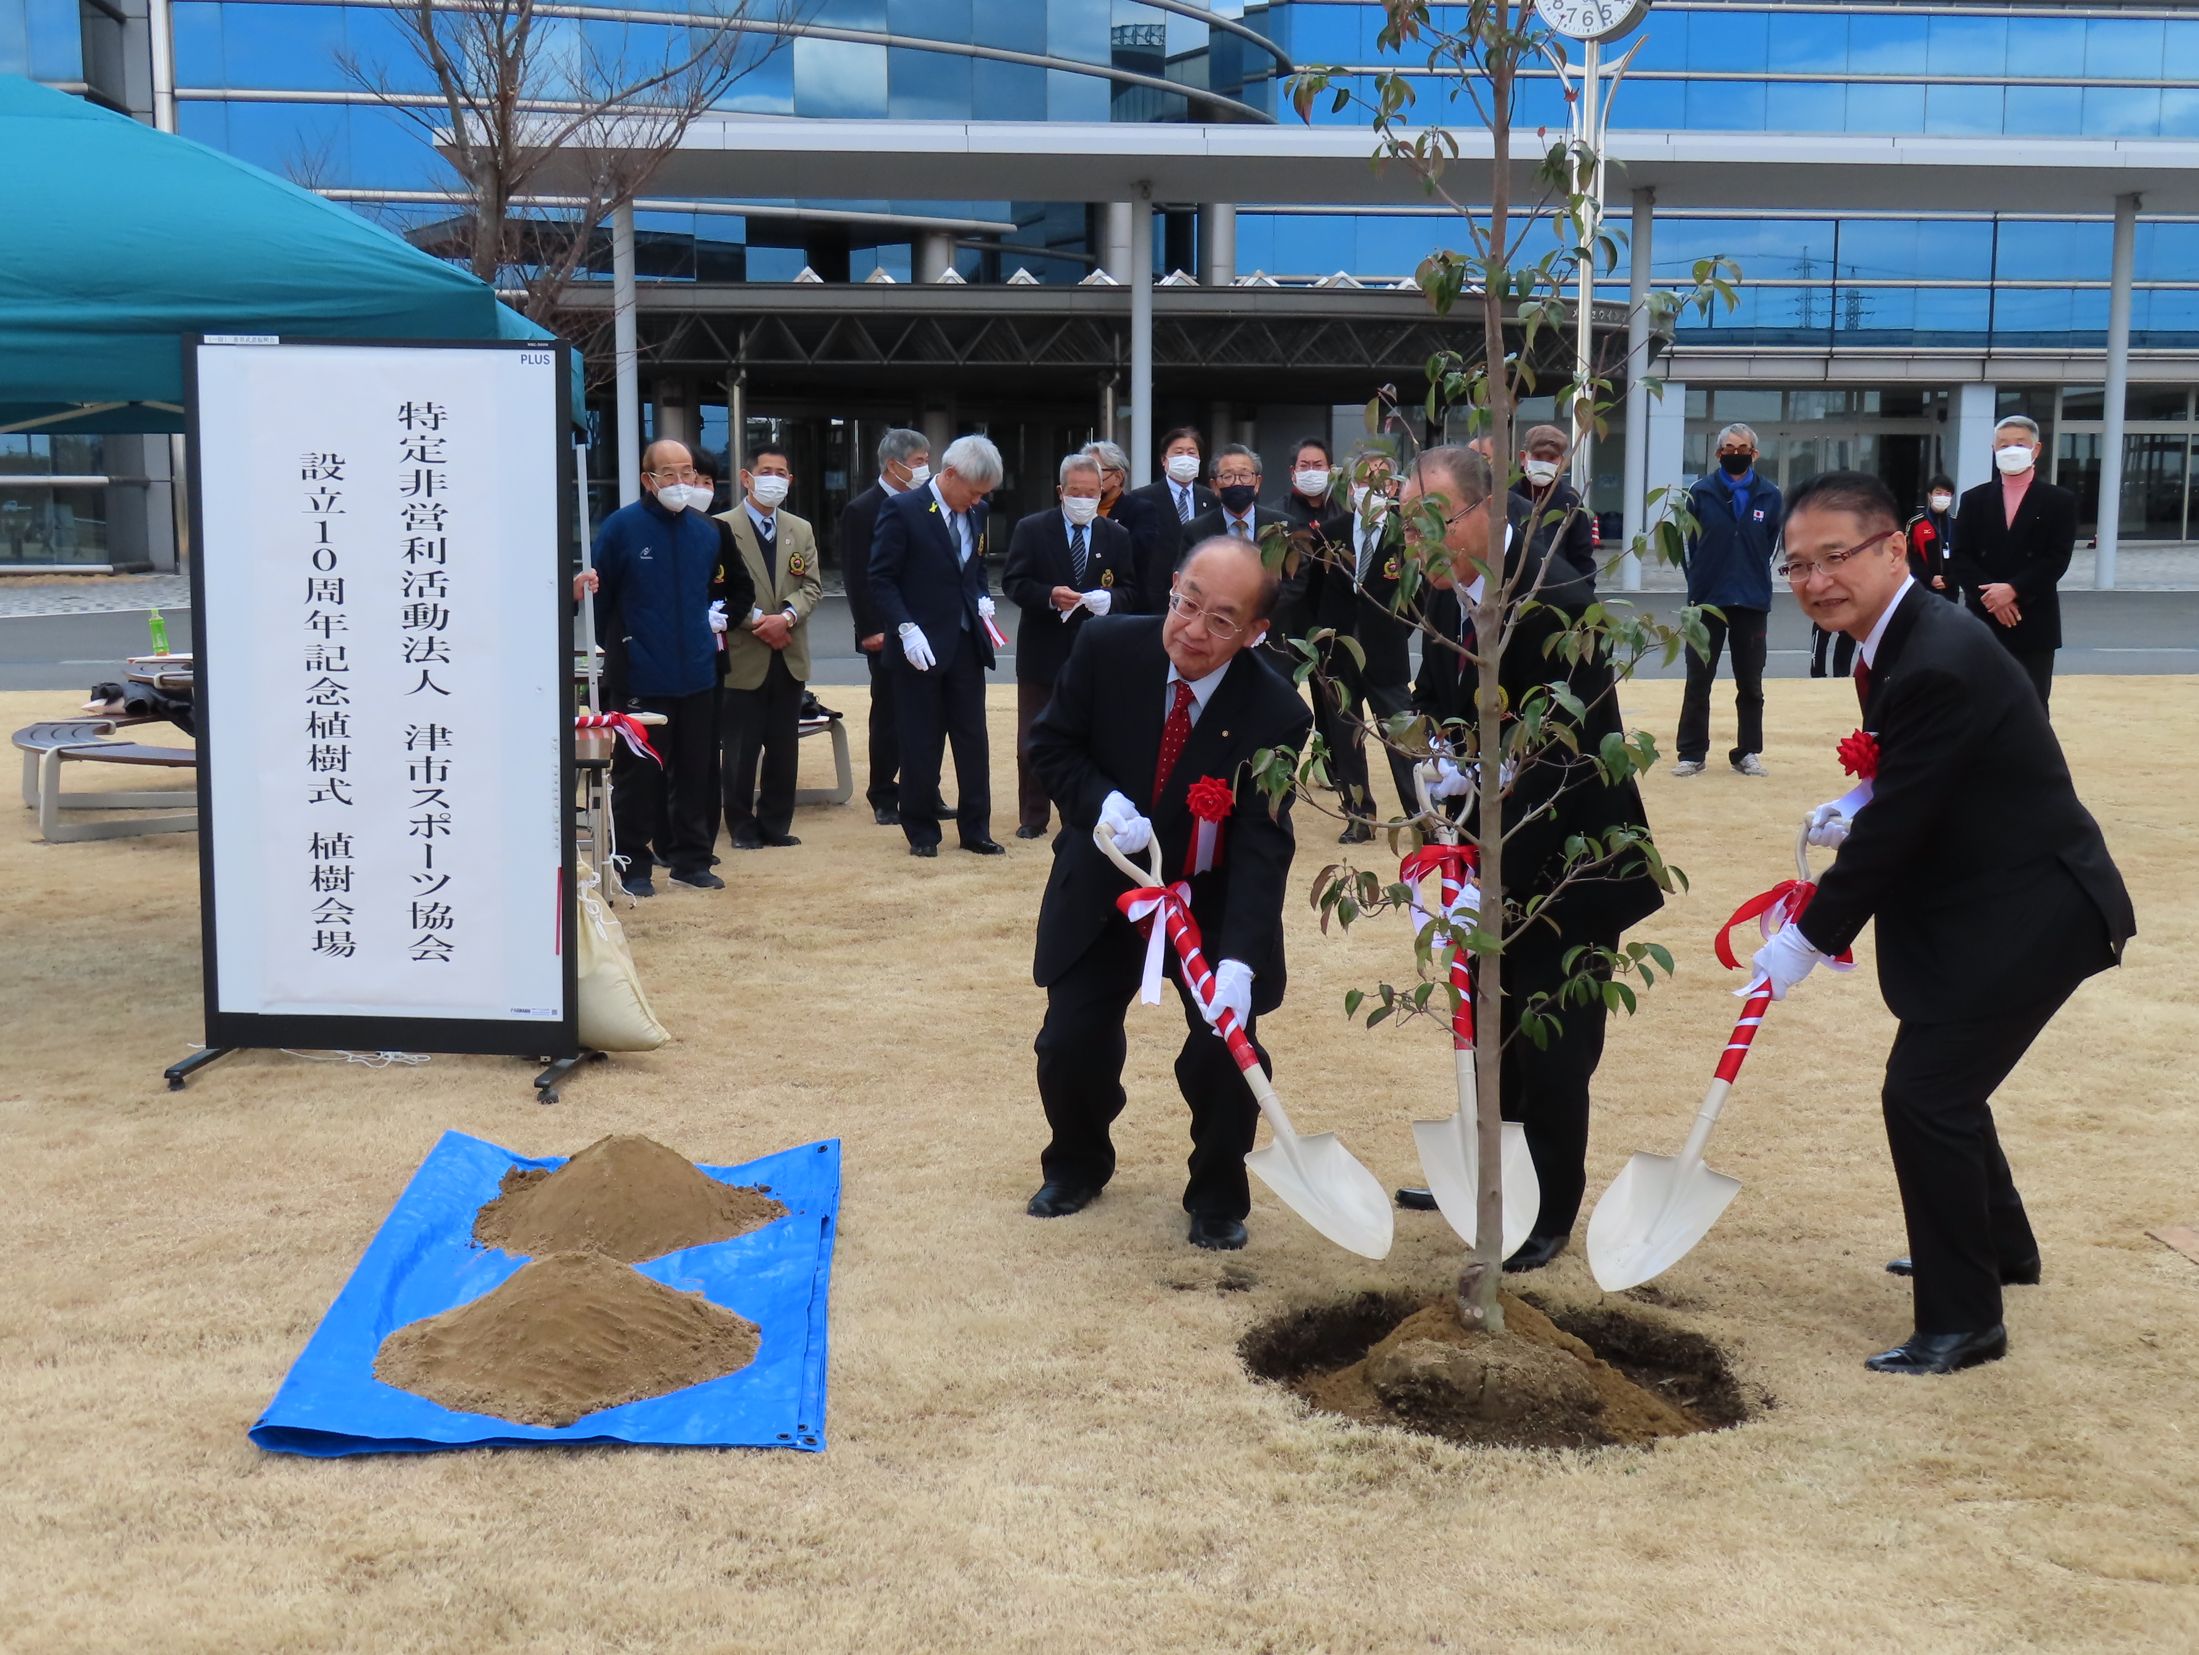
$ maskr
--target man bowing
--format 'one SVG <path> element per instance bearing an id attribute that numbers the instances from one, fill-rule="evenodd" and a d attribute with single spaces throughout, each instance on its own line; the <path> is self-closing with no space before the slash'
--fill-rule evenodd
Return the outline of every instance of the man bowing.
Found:
<path id="1" fill-rule="evenodd" d="M 1271 1071 L 1256 1034 L 1256 1018 L 1280 1004 L 1285 987 L 1281 909 L 1294 845 L 1286 801 L 1273 813 L 1248 780 L 1250 760 L 1262 748 L 1303 746 L 1311 715 L 1292 687 L 1248 649 L 1265 635 L 1279 586 L 1254 543 L 1223 538 L 1196 545 L 1175 577 L 1165 616 L 1095 618 L 1082 629 L 1047 707 L 1031 728 L 1030 757 L 1064 816 L 1038 924 L 1034 977 L 1049 1001 L 1035 1045 L 1039 1091 L 1052 1136 L 1040 1159 L 1044 1182 L 1026 1209 L 1041 1219 L 1072 1215 L 1095 1199 L 1115 1169 L 1109 1126 L 1124 1107 L 1125 1015 L 1141 984 L 1147 945 L 1115 906 L 1127 884 L 1092 841 L 1096 824 L 1108 824 L 1120 851 L 1135 859 L 1157 840 L 1165 879 L 1189 881 L 1191 910 L 1215 967 L 1214 1004 L 1197 1003 L 1176 977 L 1188 1032 L 1174 1067 L 1190 1112 L 1192 1148 L 1184 1200 L 1191 1244 L 1210 1249 L 1241 1249 L 1250 1199 L 1244 1158 L 1253 1146 L 1258 1111 L 1224 1043 L 1208 1026 L 1227 1004 Z M 1192 806 L 1194 788 L 1219 834 L 1198 834 Z"/>
<path id="2" fill-rule="evenodd" d="M 1866 473 L 1831 473 L 1803 485 L 1788 508 L 1783 574 L 1816 624 L 1857 640 L 1862 729 L 1850 741 L 1869 786 L 1812 813 L 1811 842 L 1839 852 L 1798 921 L 1778 930 L 1753 961 L 1778 999 L 1876 917 L 1880 989 L 1900 1024 L 1888 1059 L 1881 1103 L 1912 1250 L 1888 1269 L 1914 1277 L 1914 1332 L 1900 1345 L 1865 1362 L 1874 1372 L 1937 1375 L 1999 1358 L 2006 1350 L 2001 1286 L 2040 1280 L 2039 1251 L 1996 1132 L 1989 1099 L 2083 979 L 2116 963 L 2136 927 L 2129 897 L 2095 822 L 2077 799 L 2063 755 L 2024 667 L 1975 616 L 1940 602 L 1910 577 L 1900 516 L 1886 485 Z"/>

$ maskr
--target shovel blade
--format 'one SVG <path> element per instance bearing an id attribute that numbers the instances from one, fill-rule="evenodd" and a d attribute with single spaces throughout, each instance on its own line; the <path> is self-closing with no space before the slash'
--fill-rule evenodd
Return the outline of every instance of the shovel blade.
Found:
<path id="1" fill-rule="evenodd" d="M 1386 1258 L 1393 1241 L 1394 1218 L 1388 1193 L 1374 1175 L 1346 1149 L 1332 1132 L 1295 1139 L 1295 1159 L 1277 1142 L 1246 1155 L 1246 1166 L 1281 1200 L 1324 1237 L 1370 1260 Z"/>
<path id="2" fill-rule="evenodd" d="M 1469 1247 L 1476 1244 L 1479 1190 L 1478 1145 L 1471 1121 L 1462 1135 L 1458 1115 L 1438 1121 L 1414 1122 L 1413 1131 L 1424 1177 L 1442 1215 Z M 1540 1208 L 1540 1187 L 1522 1124 L 1508 1121 L 1502 1124 L 1501 1172 L 1503 1203 L 1503 1229 L 1499 1258 L 1508 1258 L 1526 1242 Z"/>
<path id="3" fill-rule="evenodd" d="M 1716 1222 L 1741 1188 L 1740 1181 L 1699 1164 L 1684 1168 L 1680 1157 L 1638 1153 L 1631 1157 L 1593 1210 L 1587 1233 L 1587 1254 L 1596 1281 L 1607 1293 L 1624 1290 L 1656 1277 L 1688 1253 Z"/>

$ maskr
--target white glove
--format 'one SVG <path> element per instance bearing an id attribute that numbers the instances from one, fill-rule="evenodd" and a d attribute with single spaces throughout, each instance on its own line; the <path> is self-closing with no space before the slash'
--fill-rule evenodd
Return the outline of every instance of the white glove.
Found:
<path id="1" fill-rule="evenodd" d="M 712 633 L 723 634 L 728 630 L 728 620 L 724 600 L 718 600 L 711 604 L 708 613 L 709 624 Z"/>
<path id="2" fill-rule="evenodd" d="M 1818 965 L 1830 959 L 1811 946 L 1793 922 L 1783 926 L 1752 957 L 1753 974 L 1749 985 L 1735 992 L 1738 997 L 1747 997 L 1758 979 L 1768 979 L 1772 1000 L 1781 1001 Z"/>
<path id="3" fill-rule="evenodd" d="M 1842 809 L 1839 800 L 1819 805 L 1811 812 L 1808 819 L 1807 841 L 1812 847 L 1837 849 L 1844 843 L 1852 827 L 1852 820 Z"/>
<path id="4" fill-rule="evenodd" d="M 1201 1005 L 1201 1013 L 1210 1026 L 1217 1025 L 1224 1009 L 1233 1012 L 1240 1030 L 1250 1018 L 1254 972 L 1242 962 L 1234 959 L 1224 959 L 1214 971 L 1212 999 Z"/>
<path id="5" fill-rule="evenodd" d="M 996 606 L 990 595 L 980 597 L 977 601 L 977 611 L 981 618 L 988 620 L 994 619 L 996 612 Z"/>
<path id="6" fill-rule="evenodd" d="M 1112 597 L 1111 591 L 1104 589 L 1094 589 L 1081 594 L 1081 604 L 1095 616 L 1105 616 L 1110 612 Z"/>
<path id="7" fill-rule="evenodd" d="M 1110 829 L 1116 849 L 1126 856 L 1134 856 L 1142 852 L 1152 840 L 1151 822 L 1138 812 L 1127 796 L 1118 791 L 1111 791 L 1103 802 L 1098 823 Z"/>
<path id="8" fill-rule="evenodd" d="M 913 625 L 899 637 L 907 662 L 918 671 L 928 671 L 936 665 L 936 659 L 921 628 Z"/>
<path id="9" fill-rule="evenodd" d="M 1446 756 L 1435 759 L 1435 775 L 1428 788 L 1430 800 L 1439 800 L 1462 796 L 1473 786 L 1472 766 L 1462 768 Z"/>

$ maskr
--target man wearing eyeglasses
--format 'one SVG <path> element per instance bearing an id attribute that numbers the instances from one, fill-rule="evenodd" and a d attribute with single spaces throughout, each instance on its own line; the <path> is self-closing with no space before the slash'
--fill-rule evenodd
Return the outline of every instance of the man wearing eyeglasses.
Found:
<path id="1" fill-rule="evenodd" d="M 1125 1106 L 1126 1013 L 1140 989 L 1148 945 L 1115 906 L 1126 882 L 1093 842 L 1094 827 L 1105 824 L 1122 853 L 1138 861 L 1157 843 L 1164 879 L 1189 881 L 1191 912 L 1214 970 L 1212 1003 L 1196 1000 L 1175 977 L 1188 1032 L 1175 1063 L 1176 1080 L 1191 1113 L 1192 1150 L 1184 1199 L 1192 1245 L 1224 1251 L 1244 1247 L 1250 1199 L 1244 1157 L 1252 1148 L 1258 1111 L 1224 1043 L 1209 1027 L 1226 1005 L 1257 1049 L 1256 1019 L 1282 1003 L 1285 986 L 1282 910 L 1293 848 L 1288 799 L 1273 809 L 1249 780 L 1250 761 L 1261 749 L 1303 747 L 1311 714 L 1292 687 L 1251 653 L 1268 628 L 1279 582 L 1250 542 L 1225 536 L 1196 546 L 1175 578 L 1166 615 L 1095 618 L 1085 625 L 1030 736 L 1030 757 L 1065 819 L 1038 922 L 1033 979 L 1047 991 L 1047 1011 L 1035 1043 L 1038 1089 L 1052 1136 L 1041 1156 L 1043 1183 L 1026 1208 L 1034 1218 L 1068 1217 L 1094 1201 L 1116 1168 L 1109 1127 Z M 1192 789 L 1228 803 L 1207 856 L 1196 854 Z"/>
<path id="2" fill-rule="evenodd" d="M 2077 798 L 2064 757 L 2026 671 L 1978 617 L 1940 602 L 1910 576 L 1900 512 L 1883 482 L 1865 473 L 1830 473 L 1801 487 L 1790 506 L 1782 572 L 1815 624 L 1856 640 L 1862 727 L 1875 741 L 1878 763 L 1868 788 L 1812 812 L 1810 842 L 1838 850 L 1801 918 L 1779 930 L 1754 958 L 1754 972 L 1779 1000 L 1875 919 L 1880 989 L 1899 1026 L 1888 1060 L 1881 1101 L 1911 1249 L 1887 1269 L 1913 1278 L 1914 1320 L 1910 1338 L 1865 1363 L 1882 1374 L 1941 1374 L 1999 1358 L 2006 1349 L 2001 1287 L 2040 1281 L 2040 1253 L 1994 1127 L 1990 1098 L 2082 980 L 2116 963 L 2136 926 L 2129 897 L 2097 825 Z"/>
<path id="3" fill-rule="evenodd" d="M 574 577 L 575 602 L 595 592 L 608 630 L 625 654 L 623 710 L 661 713 L 667 722 L 650 733 L 662 764 L 614 744 L 612 762 L 612 813 L 626 892 L 636 897 L 654 896 L 653 870 L 661 858 L 675 883 L 711 891 L 724 885 L 709 869 L 719 779 L 716 704 L 718 642 L 710 595 L 721 547 L 719 527 L 707 514 L 711 492 L 701 485 L 689 449 L 668 439 L 649 445 L 642 460 L 643 498 L 607 516 L 593 541 L 592 568 Z"/>

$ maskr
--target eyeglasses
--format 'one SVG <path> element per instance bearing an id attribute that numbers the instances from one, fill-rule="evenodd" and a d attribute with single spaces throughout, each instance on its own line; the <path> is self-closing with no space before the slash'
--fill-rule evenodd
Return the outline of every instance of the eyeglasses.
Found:
<path id="1" fill-rule="evenodd" d="M 1168 600 L 1171 611 L 1187 623 L 1203 622 L 1206 630 L 1211 636 L 1226 642 L 1237 638 L 1243 629 L 1239 624 L 1221 618 L 1212 610 L 1200 605 L 1180 592 L 1171 592 Z"/>
<path id="2" fill-rule="evenodd" d="M 1890 538 L 1889 532 L 1881 532 L 1851 547 L 1826 554 L 1820 559 L 1810 560 L 1790 558 L 1780 563 L 1775 572 L 1794 585 L 1802 585 L 1820 573 L 1829 574 L 1836 572 L 1849 561 Z"/>
<path id="3" fill-rule="evenodd" d="M 650 476 L 683 484 L 691 484 L 700 480 L 697 471 L 691 467 L 678 469 L 666 468 L 652 470 L 644 474 Z"/>

